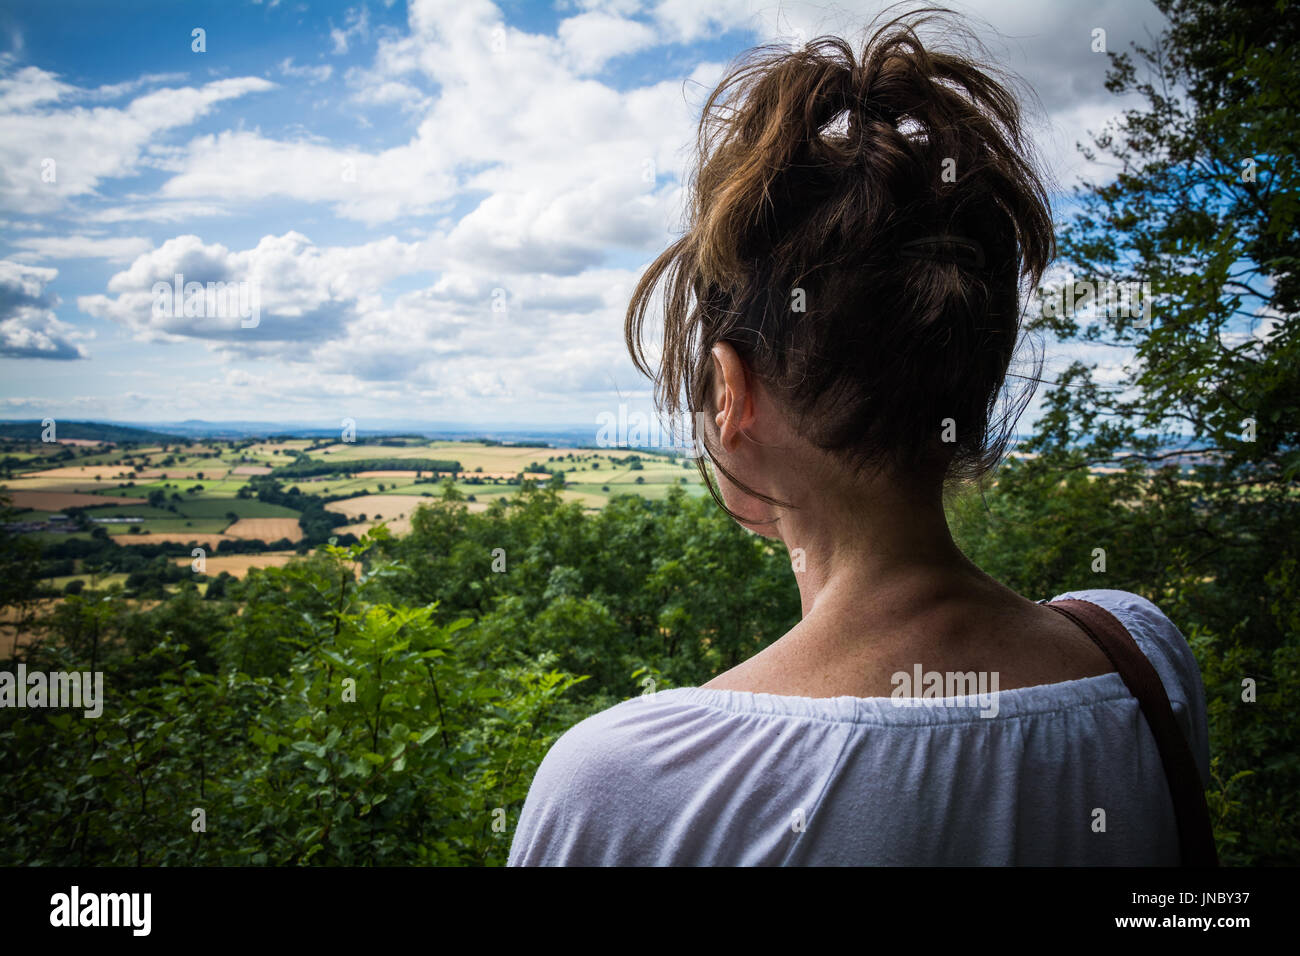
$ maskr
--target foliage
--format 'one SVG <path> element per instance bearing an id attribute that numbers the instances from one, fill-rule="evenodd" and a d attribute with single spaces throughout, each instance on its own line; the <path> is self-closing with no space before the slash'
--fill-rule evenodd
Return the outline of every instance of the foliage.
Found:
<path id="1" fill-rule="evenodd" d="M 976 564 L 1017 590 L 1037 598 L 1084 587 L 1120 588 L 1147 596 L 1179 625 L 1199 659 L 1207 695 L 1216 780 L 1209 795 L 1224 863 L 1294 864 L 1300 850 L 1300 717 L 1285 704 L 1297 690 L 1300 506 L 1296 479 L 1300 468 L 1300 291 L 1295 99 L 1300 89 L 1299 23 L 1288 2 L 1156 0 L 1171 22 L 1152 46 L 1113 56 L 1108 88 L 1143 100 L 1085 151 L 1114 160 L 1121 171 L 1112 181 L 1079 189 L 1076 212 L 1059 239 L 1072 274 L 1092 282 L 1149 280 L 1154 296 L 1150 325 L 1094 307 L 1073 314 L 1051 309 L 1032 326 L 1109 357 L 1103 372 L 1075 361 L 1045 391 L 1045 414 L 1020 450 L 1032 454 L 1001 469 L 991 490 L 953 503 L 955 535 Z M 1254 680 L 1258 698 L 1249 702 L 1243 682 Z"/>

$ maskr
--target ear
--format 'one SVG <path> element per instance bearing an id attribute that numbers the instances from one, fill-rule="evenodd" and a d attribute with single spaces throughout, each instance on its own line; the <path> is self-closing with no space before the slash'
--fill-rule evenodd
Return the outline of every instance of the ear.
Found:
<path id="1" fill-rule="evenodd" d="M 715 422 L 719 430 L 722 448 L 729 452 L 734 450 L 740 439 L 743 431 L 752 424 L 755 416 L 754 397 L 749 386 L 748 370 L 733 346 L 724 341 L 713 346 L 711 353 L 713 365 L 712 397 L 716 409 Z"/>

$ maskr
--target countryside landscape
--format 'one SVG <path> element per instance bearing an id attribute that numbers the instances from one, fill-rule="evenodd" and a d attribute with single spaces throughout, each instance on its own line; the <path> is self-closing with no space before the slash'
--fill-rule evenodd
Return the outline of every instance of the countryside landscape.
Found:
<path id="1" fill-rule="evenodd" d="M 706 494 L 693 463 L 679 454 L 620 448 L 570 448 L 492 440 L 437 441 L 414 436 L 370 436 L 348 441 L 290 437 L 198 440 L 117 426 L 114 439 L 66 438 L 47 441 L 9 437 L 0 439 L 0 502 L 8 501 L 7 529 L 40 544 L 46 557 L 41 582 L 48 594 L 75 593 L 85 586 L 123 585 L 132 593 L 175 591 L 178 580 L 191 579 L 202 594 L 218 578 L 243 578 L 249 569 L 282 566 L 295 555 L 307 555 L 328 539 L 347 546 L 381 523 L 395 536 L 408 532 L 416 509 L 436 498 L 459 500 L 470 513 L 501 506 L 527 482 L 553 485 L 563 500 L 595 513 L 619 493 L 661 500 L 672 486 Z M 108 431 L 94 423 L 70 423 L 76 435 Z M 169 563 L 186 572 L 158 571 Z"/>

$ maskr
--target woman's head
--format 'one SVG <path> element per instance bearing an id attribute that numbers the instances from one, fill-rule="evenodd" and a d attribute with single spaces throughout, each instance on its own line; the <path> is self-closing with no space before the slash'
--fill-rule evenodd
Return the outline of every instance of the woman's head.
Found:
<path id="1" fill-rule="evenodd" d="M 627 315 L 627 343 L 639 368 L 654 378 L 657 402 L 675 419 L 684 406 L 694 413 L 695 436 L 714 462 L 734 515 L 737 488 L 770 503 L 773 484 L 729 450 L 720 422 L 728 369 L 761 420 L 760 435 L 790 443 L 783 458 L 846 488 L 865 475 L 920 485 L 980 476 L 1002 456 L 1016 415 L 995 415 L 1020 331 L 1020 288 L 1035 285 L 1055 251 L 1045 187 L 1034 170 L 1018 103 L 1006 86 L 965 54 L 927 47 L 918 35 L 935 17 L 893 19 L 872 34 L 859 51 L 842 39 L 824 36 L 797 50 L 767 46 L 750 52 L 711 94 L 702 116 L 685 233 L 650 266 L 634 293 Z M 664 314 L 662 357 L 651 363 L 643 342 L 650 301 L 661 286 Z M 733 407 L 732 422 L 755 422 Z M 742 423 L 739 440 L 757 440 Z"/>

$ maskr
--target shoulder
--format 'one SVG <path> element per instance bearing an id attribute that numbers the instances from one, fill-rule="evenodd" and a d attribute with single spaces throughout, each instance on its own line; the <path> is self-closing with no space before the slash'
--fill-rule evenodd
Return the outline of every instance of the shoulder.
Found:
<path id="1" fill-rule="evenodd" d="M 1162 665 L 1173 667 L 1181 678 L 1188 665 L 1195 669 L 1195 661 L 1188 644 L 1176 624 L 1152 601 L 1136 593 L 1113 589 L 1086 589 L 1066 592 L 1056 596 L 1051 600 L 1076 599 L 1091 602 L 1111 612 L 1129 632 L 1142 650 L 1165 678 Z M 1183 689 L 1181 679 L 1174 686 L 1165 688 L 1172 697 Z"/>
<path id="2" fill-rule="evenodd" d="M 1051 600 L 1074 599 L 1089 601 L 1108 610 L 1123 624 L 1157 672 L 1201 769 L 1203 780 L 1209 784 L 1208 723 L 1204 688 L 1198 663 L 1186 639 L 1176 624 L 1152 601 L 1135 593 L 1112 589 L 1086 589 L 1058 594 Z"/>
<path id="3" fill-rule="evenodd" d="M 673 691 L 662 691 L 652 695 L 630 699 L 584 719 L 564 733 L 547 752 L 532 781 L 512 843 L 510 865 L 601 865 L 611 850 L 597 835 L 630 823 L 626 810 L 639 804 L 644 818 L 648 800 L 664 796 L 662 782 L 651 795 L 641 791 L 648 775 L 660 768 L 667 747 L 688 745 L 693 725 L 709 718 L 707 710 L 681 702 Z"/>
<path id="4" fill-rule="evenodd" d="M 511 847 L 510 865 L 763 865 L 781 861 L 789 852 L 796 835 L 787 822 L 797 809 L 812 813 L 853 725 L 846 721 L 815 720 L 761 707 L 727 707 L 727 693 L 680 687 L 624 702 L 582 721 L 561 737 L 546 755 L 530 787 Z"/>

